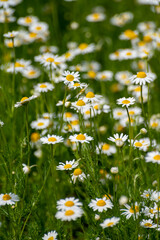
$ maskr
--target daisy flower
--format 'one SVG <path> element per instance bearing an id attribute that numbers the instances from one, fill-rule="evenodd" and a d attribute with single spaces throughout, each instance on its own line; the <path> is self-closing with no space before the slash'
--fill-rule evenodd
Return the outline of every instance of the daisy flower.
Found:
<path id="1" fill-rule="evenodd" d="M 44 137 L 40 138 L 40 140 L 42 143 L 43 144 L 54 144 L 58 143 L 63 142 L 64 138 L 60 136 L 53 135 L 49 135 L 49 133 L 47 137 Z"/>
<path id="2" fill-rule="evenodd" d="M 17 31 L 11 31 L 13 32 L 9 32 L 5 34 L 3 34 L 4 37 L 9 38 L 15 38 L 17 36 L 19 32 Z"/>
<path id="3" fill-rule="evenodd" d="M 36 22 L 32 23 L 29 27 L 29 31 L 35 33 L 43 33 L 47 32 L 48 28 L 48 24 L 44 22 Z"/>
<path id="4" fill-rule="evenodd" d="M 45 128 L 49 127 L 50 122 L 49 119 L 38 118 L 40 119 L 37 120 L 32 122 L 31 124 L 31 128 L 39 130 L 43 129 L 47 129 Z"/>
<path id="5" fill-rule="evenodd" d="M 122 132 L 120 135 L 117 133 L 113 135 L 115 137 L 109 137 L 108 140 L 109 140 L 116 143 L 118 141 L 122 141 L 123 143 L 128 139 L 128 135 L 124 135 Z"/>
<path id="6" fill-rule="evenodd" d="M 104 212 L 102 211 L 107 211 L 108 207 L 110 209 L 112 209 L 113 205 L 111 201 L 108 199 L 107 200 L 105 196 L 104 198 L 96 198 L 96 200 L 92 199 L 88 206 L 94 210 L 92 211 Z"/>
<path id="7" fill-rule="evenodd" d="M 24 69 L 23 73 L 22 71 L 22 75 L 28 79 L 34 79 L 39 77 L 41 72 L 36 68 L 35 68 L 31 66 L 26 69 Z"/>
<path id="8" fill-rule="evenodd" d="M 77 54 L 85 54 L 93 52 L 95 49 L 95 44 L 91 43 L 92 44 L 82 43 L 78 46 L 77 50 Z"/>
<path id="9" fill-rule="evenodd" d="M 132 76 L 132 73 L 128 71 L 120 71 L 115 74 L 115 79 L 119 82 L 124 85 L 128 85 L 132 82 L 128 79 Z"/>
<path id="10" fill-rule="evenodd" d="M 42 237 L 43 240 L 57 240 L 57 235 L 59 234 L 55 231 L 50 231 L 52 232 L 49 232 Z"/>
<path id="11" fill-rule="evenodd" d="M 104 81 L 111 81 L 113 76 L 113 72 L 111 71 L 106 71 L 108 70 L 101 72 L 97 73 L 96 79 Z"/>
<path id="12" fill-rule="evenodd" d="M 51 53 L 44 53 L 39 59 L 40 62 L 43 66 L 48 68 L 49 70 L 50 66 L 53 70 L 55 67 L 56 69 L 57 63 L 61 61 L 61 58 L 56 55 L 55 55 Z"/>
<path id="13" fill-rule="evenodd" d="M 71 141 L 72 142 L 88 143 L 93 140 L 93 137 L 89 136 L 85 133 L 84 134 L 80 133 L 79 134 L 75 134 L 75 135 L 69 137 L 69 138 Z"/>
<path id="14" fill-rule="evenodd" d="M 113 217 L 112 218 L 108 218 L 104 220 L 104 222 L 99 225 L 103 228 L 112 227 L 119 223 L 120 219 L 121 218 Z"/>
<path id="15" fill-rule="evenodd" d="M 54 87 L 51 83 L 46 82 L 44 83 L 40 83 L 35 86 L 34 87 L 35 92 L 39 92 L 38 93 L 51 91 L 55 88 Z"/>
<path id="16" fill-rule="evenodd" d="M 122 105 L 122 107 L 126 106 L 124 107 L 129 107 L 129 106 L 134 104 L 135 103 L 135 99 L 132 97 L 127 98 L 123 97 L 124 98 L 117 99 L 117 103 L 118 105 Z"/>
<path id="17" fill-rule="evenodd" d="M 82 110 L 85 106 L 86 108 L 86 104 L 85 101 L 82 100 L 84 99 L 79 99 L 78 101 L 71 103 L 72 108 L 76 109 L 77 110 Z"/>
<path id="18" fill-rule="evenodd" d="M 24 97 L 19 101 L 21 102 L 18 102 L 13 106 L 17 108 L 18 107 L 23 106 L 30 102 L 32 100 L 38 97 L 34 95 L 30 97 Z"/>
<path id="19" fill-rule="evenodd" d="M 37 165 L 27 166 L 27 165 L 23 163 L 22 166 L 23 166 L 22 171 L 23 169 L 24 174 L 29 174 L 31 170 L 31 168 L 35 167 Z"/>
<path id="20" fill-rule="evenodd" d="M 119 108 L 115 108 L 114 110 L 113 108 L 113 118 L 116 119 L 123 119 L 126 115 L 126 111 L 123 109 Z"/>
<path id="21" fill-rule="evenodd" d="M 87 93 L 83 99 L 85 102 L 93 102 L 97 101 L 101 98 L 103 97 L 100 95 L 96 95 L 92 92 L 91 91 Z"/>
<path id="22" fill-rule="evenodd" d="M 138 150 L 147 151 L 150 145 L 150 141 L 149 138 L 145 138 L 143 139 L 135 140 L 133 144 L 134 147 L 140 149 Z"/>
<path id="23" fill-rule="evenodd" d="M 83 182 L 86 177 L 86 176 L 82 171 L 80 168 L 76 168 L 72 174 L 71 173 L 71 178 L 74 184 L 75 184 L 75 183 L 78 178 L 79 181 Z"/>
<path id="24" fill-rule="evenodd" d="M 156 228 L 157 227 L 156 223 L 155 225 L 151 219 L 145 220 L 144 219 L 140 222 L 140 226 L 144 227 L 145 228 Z"/>
<path id="25" fill-rule="evenodd" d="M 83 91 L 89 86 L 85 83 L 75 82 L 71 82 L 68 84 L 68 88 L 71 89 L 77 89 L 78 88 L 83 89 Z"/>
<path id="26" fill-rule="evenodd" d="M 66 163 L 60 162 L 56 169 L 59 170 L 63 170 L 61 171 L 66 170 L 71 170 L 77 167 L 79 163 L 79 162 L 74 159 L 75 160 L 68 161 L 64 162 Z"/>
<path id="27" fill-rule="evenodd" d="M 124 205 L 126 208 L 127 209 L 122 209 L 120 210 L 124 212 L 121 214 L 126 216 L 126 219 L 129 219 L 132 215 L 135 220 L 135 216 L 137 218 L 139 214 L 139 207 L 137 203 L 138 202 L 136 202 L 134 207 L 130 207 L 128 204 L 124 204 Z"/>
<path id="28" fill-rule="evenodd" d="M 75 199 L 75 197 L 71 197 L 69 198 L 62 199 L 58 201 L 57 202 L 57 209 L 60 210 L 65 210 L 74 209 L 82 206 L 82 204 L 83 203 L 79 202 L 79 199 Z"/>
<path id="29" fill-rule="evenodd" d="M 75 72 L 65 71 L 62 76 L 62 81 L 64 81 L 64 84 L 70 84 L 72 82 L 73 83 L 78 82 L 79 84 L 79 81 L 80 77 L 79 72 Z"/>
<path id="30" fill-rule="evenodd" d="M 122 40 L 133 40 L 138 38 L 138 32 L 136 31 L 130 30 L 132 29 L 128 29 L 126 30 L 121 34 L 119 38 Z"/>
<path id="31" fill-rule="evenodd" d="M 0 194 L 0 206 L 9 205 L 13 205 L 17 202 L 19 201 L 19 197 L 16 195 L 12 193 L 6 194 L 8 193 L 4 194 Z"/>
<path id="32" fill-rule="evenodd" d="M 82 209 L 77 207 L 77 208 L 67 210 L 59 211 L 57 212 L 55 216 L 56 218 L 61 220 L 62 221 L 71 221 L 73 220 L 74 221 L 78 219 L 76 218 L 80 218 L 83 214 L 83 210 Z"/>
<path id="33" fill-rule="evenodd" d="M 118 60 L 125 60 L 134 59 L 138 58 L 139 54 L 138 56 L 138 51 L 134 49 L 124 49 L 120 51 L 119 55 Z"/>
<path id="34" fill-rule="evenodd" d="M 153 192 L 153 190 L 151 189 L 147 189 L 149 190 L 144 190 L 143 194 L 141 194 L 141 198 L 142 197 L 146 199 L 150 199 L 151 195 Z"/>
<path id="35" fill-rule="evenodd" d="M 38 18 L 34 16 L 27 16 L 25 17 L 20 17 L 17 21 L 18 24 L 23 26 L 27 26 L 27 27 L 34 23 L 38 21 Z"/>
<path id="36" fill-rule="evenodd" d="M 15 73 L 14 72 L 15 70 L 16 74 L 18 72 L 23 72 L 23 70 L 29 67 L 30 67 L 31 61 L 30 60 L 18 59 L 17 59 L 15 63 L 16 64 L 12 64 L 7 68 L 7 72 Z"/>
<path id="37" fill-rule="evenodd" d="M 97 22 L 104 21 L 106 19 L 106 15 L 103 13 L 99 13 L 101 12 L 97 13 L 99 12 L 95 13 L 93 13 L 87 16 L 86 19 L 88 22 Z"/>
<path id="38" fill-rule="evenodd" d="M 150 162 L 160 164 L 160 152 L 156 151 L 151 151 L 153 152 L 148 152 L 145 158 L 146 163 L 147 162 Z"/>
<path id="39" fill-rule="evenodd" d="M 103 143 L 99 143 L 98 147 L 96 148 L 97 154 L 100 154 L 100 152 L 103 154 L 105 154 L 109 156 L 116 153 L 116 148 L 115 147 L 110 145 L 111 144 Z"/>
<path id="40" fill-rule="evenodd" d="M 154 81 L 156 77 L 156 75 L 152 73 L 138 72 L 137 71 L 137 75 L 132 75 L 134 76 L 130 77 L 131 82 L 137 84 L 141 85 L 145 85 L 146 83 L 150 83 Z"/>
<path id="41" fill-rule="evenodd" d="M 160 192 L 154 191 L 151 195 L 151 201 L 159 202 L 160 200 Z"/>

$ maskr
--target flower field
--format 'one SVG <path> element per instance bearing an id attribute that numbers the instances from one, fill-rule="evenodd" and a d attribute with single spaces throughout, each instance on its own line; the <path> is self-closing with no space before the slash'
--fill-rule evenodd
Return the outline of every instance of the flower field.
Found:
<path id="1" fill-rule="evenodd" d="M 160 239 L 160 80 L 160 0 L 93 0 L 0 0 L 0 180 L 0 240 L 123 240 Z"/>

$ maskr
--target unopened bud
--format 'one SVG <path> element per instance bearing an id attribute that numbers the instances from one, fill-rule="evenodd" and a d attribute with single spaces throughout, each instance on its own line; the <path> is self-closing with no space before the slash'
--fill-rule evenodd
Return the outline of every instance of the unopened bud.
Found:
<path id="1" fill-rule="evenodd" d="M 110 170 L 112 174 L 117 174 L 119 170 L 118 171 L 118 167 L 112 167 Z"/>
<path id="2" fill-rule="evenodd" d="M 119 204 L 122 205 L 126 204 L 128 202 L 128 198 L 127 197 L 122 195 L 119 200 Z"/>
<path id="3" fill-rule="evenodd" d="M 98 220 L 100 219 L 100 215 L 96 214 L 95 215 L 95 220 L 99 221 Z"/>
<path id="4" fill-rule="evenodd" d="M 148 131 L 144 128 L 142 128 L 141 130 L 140 128 L 140 133 L 145 135 L 147 132 Z"/>

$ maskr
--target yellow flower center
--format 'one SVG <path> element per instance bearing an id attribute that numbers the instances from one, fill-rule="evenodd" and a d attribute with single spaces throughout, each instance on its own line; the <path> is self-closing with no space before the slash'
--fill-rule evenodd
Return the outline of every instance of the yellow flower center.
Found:
<path id="1" fill-rule="evenodd" d="M 142 147 L 142 143 L 138 142 L 137 142 L 133 145 L 137 147 Z"/>
<path id="2" fill-rule="evenodd" d="M 29 33 L 30 38 L 35 38 L 37 35 L 37 33 L 31 32 L 33 33 Z"/>
<path id="3" fill-rule="evenodd" d="M 160 154 L 158 154 L 154 156 L 153 159 L 159 161 L 160 159 Z"/>
<path id="4" fill-rule="evenodd" d="M 114 223 L 115 222 L 111 222 L 107 224 L 107 227 L 109 227 L 113 225 Z"/>
<path id="5" fill-rule="evenodd" d="M 70 82 L 74 80 L 74 76 L 70 74 L 69 73 L 66 77 L 67 81 L 71 81 Z"/>
<path id="6" fill-rule="evenodd" d="M 96 77 L 96 73 L 94 71 L 90 71 L 89 70 L 88 75 L 90 78 L 95 78 Z"/>
<path id="7" fill-rule="evenodd" d="M 144 42 L 148 43 L 152 41 L 152 38 L 148 35 L 149 36 L 144 36 L 143 39 Z"/>
<path id="8" fill-rule="evenodd" d="M 139 213 L 139 207 L 137 206 L 135 206 L 135 210 L 133 208 L 132 206 L 129 211 L 131 212 L 129 213 L 134 213 L 134 210 L 137 214 L 138 211 Z"/>
<path id="9" fill-rule="evenodd" d="M 122 104 L 129 104 L 131 102 L 128 100 L 124 100 L 123 99 Z"/>
<path id="10" fill-rule="evenodd" d="M 11 198 L 9 194 L 4 194 L 2 198 L 4 201 L 10 200 Z"/>
<path id="11" fill-rule="evenodd" d="M 103 151 L 108 150 L 109 150 L 110 146 L 109 144 L 105 144 L 102 146 L 102 150 L 105 150 Z"/>
<path id="12" fill-rule="evenodd" d="M 131 52 L 127 52 L 126 54 L 127 56 L 131 56 L 133 54 Z"/>
<path id="13" fill-rule="evenodd" d="M 87 115 L 90 115 L 90 110 L 88 110 L 84 113 Z"/>
<path id="14" fill-rule="evenodd" d="M 92 14 L 92 16 L 94 20 L 98 20 L 100 16 L 100 14 L 99 13 L 96 13 Z"/>
<path id="15" fill-rule="evenodd" d="M 136 113 L 133 111 L 129 111 L 130 116 L 131 115 L 134 115 Z"/>
<path id="16" fill-rule="evenodd" d="M 122 112 L 117 112 L 117 115 L 120 116 L 122 115 Z"/>
<path id="17" fill-rule="evenodd" d="M 66 112 L 65 115 L 66 118 L 71 118 L 72 117 L 72 113 L 68 112 Z"/>
<path id="18" fill-rule="evenodd" d="M 137 87 L 133 90 L 136 92 L 140 92 L 141 89 L 140 86 Z"/>
<path id="19" fill-rule="evenodd" d="M 70 164 L 66 164 L 65 166 L 64 164 L 64 169 L 67 169 L 72 167 L 72 165 Z"/>
<path id="20" fill-rule="evenodd" d="M 133 39 L 137 38 L 137 34 L 133 31 L 129 29 L 125 31 L 124 34 L 125 36 L 132 40 Z"/>
<path id="21" fill-rule="evenodd" d="M 50 57 L 46 59 L 46 61 L 51 63 L 54 62 L 54 58 Z"/>
<path id="22" fill-rule="evenodd" d="M 70 216 L 74 214 L 75 212 L 72 210 L 67 210 L 65 213 L 66 216 Z"/>
<path id="23" fill-rule="evenodd" d="M 96 204 L 96 205 L 102 207 L 100 206 L 105 206 L 106 204 L 107 203 L 103 200 L 98 200 Z"/>
<path id="24" fill-rule="evenodd" d="M 40 122 L 36 125 L 39 126 L 43 126 L 45 124 L 42 122 Z"/>
<path id="25" fill-rule="evenodd" d="M 16 62 L 15 65 L 15 67 L 24 67 L 26 66 L 18 62 Z"/>
<path id="26" fill-rule="evenodd" d="M 152 224 L 150 223 L 145 223 L 144 226 L 148 227 L 152 227 Z"/>
<path id="27" fill-rule="evenodd" d="M 34 132 L 34 133 L 31 134 L 31 141 L 33 142 L 37 142 L 40 138 L 40 137 L 39 133 Z"/>
<path id="28" fill-rule="evenodd" d="M 54 240 L 54 239 L 53 235 L 52 237 L 49 237 L 48 240 Z"/>
<path id="29" fill-rule="evenodd" d="M 137 74 L 137 78 L 145 78 L 147 76 L 145 72 L 138 72 Z"/>
<path id="30" fill-rule="evenodd" d="M 82 174 L 82 170 L 79 168 L 78 168 L 74 170 L 73 174 L 74 176 L 78 176 Z"/>
<path id="31" fill-rule="evenodd" d="M 22 103 L 24 101 L 30 98 L 27 97 L 23 97 L 21 100 Z"/>
<path id="32" fill-rule="evenodd" d="M 150 125 L 153 127 L 157 127 L 158 125 L 158 123 L 156 122 L 154 122 Z"/>
<path id="33" fill-rule="evenodd" d="M 46 88 L 48 86 L 46 84 L 42 84 L 41 83 L 40 88 Z"/>
<path id="34" fill-rule="evenodd" d="M 71 125 L 78 125 L 79 123 L 79 121 L 77 120 L 73 120 L 75 121 L 71 121 Z"/>
<path id="35" fill-rule="evenodd" d="M 80 135 L 77 135 L 76 139 L 79 140 L 85 140 L 87 138 L 82 134 L 78 134 Z"/>
<path id="36" fill-rule="evenodd" d="M 95 110 L 98 110 L 99 108 L 98 104 L 97 106 L 96 104 L 94 107 Z"/>
<path id="37" fill-rule="evenodd" d="M 92 92 L 88 92 L 86 95 L 86 98 L 94 98 L 95 96 L 96 95 Z"/>
<path id="38" fill-rule="evenodd" d="M 79 87 L 80 85 L 80 83 L 74 83 L 75 88 L 76 87 Z"/>
<path id="39" fill-rule="evenodd" d="M 88 46 L 89 45 L 85 43 L 81 43 L 79 46 L 79 49 L 83 50 L 87 48 Z"/>
<path id="40" fill-rule="evenodd" d="M 33 20 L 29 17 L 26 17 L 25 20 L 26 23 L 31 23 L 32 21 Z"/>
<path id="41" fill-rule="evenodd" d="M 78 100 L 76 104 L 78 106 L 84 106 L 85 104 L 86 103 L 82 100 Z"/>
<path id="42" fill-rule="evenodd" d="M 7 44 L 7 45 L 9 48 L 13 48 L 13 42 L 11 41 L 10 40 Z"/>
<path id="43" fill-rule="evenodd" d="M 54 137 L 52 137 L 48 138 L 49 143 L 50 142 L 54 142 L 58 140 Z"/>
<path id="44" fill-rule="evenodd" d="M 65 54 L 65 58 L 69 58 L 71 55 L 72 54 L 68 52 L 66 53 Z"/>
<path id="45" fill-rule="evenodd" d="M 28 74 L 32 76 L 33 75 L 36 73 L 33 69 L 32 72 L 31 70 Z"/>
<path id="46" fill-rule="evenodd" d="M 38 29 L 38 31 L 42 29 L 42 27 L 41 26 L 37 26 L 36 29 L 37 31 Z"/>
<path id="47" fill-rule="evenodd" d="M 67 201 L 65 204 L 66 207 L 70 207 L 74 206 L 74 202 L 72 201 Z"/>

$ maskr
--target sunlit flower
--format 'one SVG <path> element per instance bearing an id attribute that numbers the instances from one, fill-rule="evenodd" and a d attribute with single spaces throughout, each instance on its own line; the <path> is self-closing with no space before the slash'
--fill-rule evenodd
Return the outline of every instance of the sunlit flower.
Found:
<path id="1" fill-rule="evenodd" d="M 150 162 L 160 164 L 160 152 L 156 151 L 151 151 L 153 152 L 148 152 L 145 158 L 146 163 L 147 162 Z"/>
<path id="2" fill-rule="evenodd" d="M 71 141 L 72 142 L 88 143 L 93 140 L 93 137 L 89 136 L 85 133 L 84 134 L 80 133 L 81 134 L 76 134 L 72 136 L 69 137 L 69 138 Z"/>
<path id="3" fill-rule="evenodd" d="M 141 198 L 142 197 L 146 199 L 150 199 L 151 195 L 153 192 L 153 190 L 151 189 L 147 189 L 149 190 L 144 190 L 143 194 L 141 194 Z"/>
<path id="4" fill-rule="evenodd" d="M 155 225 L 151 219 L 145 220 L 144 219 L 140 222 L 140 226 L 144 227 L 145 228 L 156 228 L 157 227 L 156 223 Z"/>
<path id="5" fill-rule="evenodd" d="M 139 207 L 136 201 L 134 208 L 133 206 L 131 207 L 127 204 L 123 205 L 127 208 L 125 209 L 121 209 L 122 212 L 123 210 L 122 215 L 124 215 L 126 216 L 126 219 L 129 219 L 132 215 L 134 219 L 138 217 L 139 213 Z"/>
<path id="6" fill-rule="evenodd" d="M 57 202 L 57 209 L 60 210 L 67 210 L 71 209 L 75 210 L 74 209 L 82 206 L 82 204 L 83 203 L 79 202 L 79 199 L 75 199 L 75 197 L 68 197 L 70 198 L 61 199 L 58 201 Z"/>
<path id="7" fill-rule="evenodd" d="M 83 182 L 86 177 L 86 176 L 82 171 L 80 168 L 76 168 L 72 174 L 71 173 L 71 178 L 74 184 L 75 184 L 77 179 L 82 182 Z"/>
<path id="8" fill-rule="evenodd" d="M 79 162 L 75 160 L 70 160 L 72 161 L 66 161 L 65 163 L 61 162 L 59 164 L 56 169 L 59 170 L 63 170 L 61 171 L 66 170 L 71 170 L 75 168 L 79 165 Z"/>
<path id="9" fill-rule="evenodd" d="M 43 240 L 57 240 L 57 235 L 59 234 L 55 231 L 50 231 L 52 232 L 49 232 L 42 237 Z"/>
<path id="10" fill-rule="evenodd" d="M 34 79 L 39 77 L 40 75 L 40 70 L 39 70 L 36 68 L 31 66 L 26 69 L 24 69 L 23 73 L 22 71 L 22 75 L 28 79 Z"/>
<path id="11" fill-rule="evenodd" d="M 3 34 L 4 37 L 9 38 L 14 38 L 18 35 L 18 31 L 11 31 L 13 32 L 9 32 L 5 34 Z"/>
<path id="12" fill-rule="evenodd" d="M 79 78 L 80 78 L 79 72 L 75 72 L 65 71 L 63 74 L 62 78 L 62 82 L 63 80 L 65 84 L 70 84 L 72 81 L 72 83 L 79 82 Z"/>
<path id="13" fill-rule="evenodd" d="M 119 223 L 120 219 L 121 218 L 113 217 L 112 218 L 108 218 L 104 220 L 104 222 L 99 225 L 103 228 L 105 228 L 112 227 Z"/>
<path id="14" fill-rule="evenodd" d="M 131 82 L 137 84 L 141 85 L 145 85 L 146 83 L 150 83 L 154 81 L 156 77 L 156 75 L 152 73 L 138 72 L 137 75 L 132 75 L 134 76 L 130 77 Z"/>
<path id="15" fill-rule="evenodd" d="M 132 97 L 127 98 L 123 97 L 124 98 L 117 99 L 117 103 L 118 105 L 122 105 L 123 108 L 124 106 L 129 107 L 129 106 L 134 104 L 135 103 L 135 99 Z"/>
<path id="16" fill-rule="evenodd" d="M 98 22 L 102 21 L 106 19 L 106 15 L 104 13 L 96 12 L 98 13 L 93 13 L 87 16 L 86 19 L 88 22 Z"/>
<path id="17" fill-rule="evenodd" d="M 58 143 L 63 142 L 64 138 L 60 136 L 54 135 L 49 135 L 49 133 L 47 137 L 44 137 L 40 138 L 40 140 L 42 143 L 43 144 L 54 144 Z"/>
<path id="18" fill-rule="evenodd" d="M 56 218 L 61 220 L 62 221 L 73 221 L 71 220 L 75 221 L 78 217 L 79 218 L 83 215 L 83 211 L 82 209 L 77 207 L 78 208 L 66 210 L 60 211 L 57 212 L 55 216 Z"/>
<path id="19" fill-rule="evenodd" d="M 115 136 L 113 137 L 109 137 L 108 140 L 109 140 L 116 143 L 118 141 L 122 141 L 123 143 L 128 139 L 128 135 L 124 135 L 122 132 L 120 135 L 117 133 L 113 135 Z"/>
<path id="20" fill-rule="evenodd" d="M 82 43 L 78 46 L 77 50 L 77 54 L 84 54 L 92 52 L 95 50 L 95 45 L 93 44 Z"/>
<path id="21" fill-rule="evenodd" d="M 23 169 L 24 174 L 29 174 L 31 170 L 31 168 L 35 167 L 36 165 L 29 166 L 23 163 L 22 166 L 23 166 L 22 171 Z"/>
<path id="22" fill-rule="evenodd" d="M 104 198 L 96 198 L 96 200 L 92 199 L 89 205 L 88 206 L 94 210 L 92 211 L 104 212 L 102 211 L 107 211 L 107 209 L 112 209 L 113 205 L 111 201 L 108 199 L 107 200 L 105 196 Z"/>
<path id="23" fill-rule="evenodd" d="M 28 16 L 24 17 L 20 17 L 17 21 L 18 24 L 24 26 L 29 26 L 34 23 L 38 21 L 38 18 L 34 16 Z"/>
<path id="24" fill-rule="evenodd" d="M 16 108 L 22 106 L 26 105 L 28 103 L 32 100 L 38 97 L 34 95 L 30 97 L 23 97 L 20 102 L 18 102 L 14 105 Z"/>
<path id="25" fill-rule="evenodd" d="M 31 128 L 39 130 L 43 129 L 47 129 L 45 128 L 49 127 L 50 122 L 49 119 L 47 119 L 39 118 L 38 120 L 31 122 Z"/>
<path id="26" fill-rule="evenodd" d="M 98 148 L 97 146 L 96 150 L 99 155 L 101 151 L 102 154 L 107 154 L 109 156 L 116 153 L 116 149 L 115 146 L 113 146 L 107 143 L 99 143 Z"/>
<path id="27" fill-rule="evenodd" d="M 34 87 L 35 92 L 40 92 L 38 93 L 42 92 L 46 92 L 51 91 L 55 88 L 54 87 L 51 83 L 45 82 L 43 83 L 39 83 L 36 85 Z"/>
<path id="28" fill-rule="evenodd" d="M 16 195 L 12 193 L 6 194 L 8 193 L 4 194 L 0 194 L 0 206 L 9 205 L 13 205 L 17 202 L 19 201 L 19 197 Z"/>

